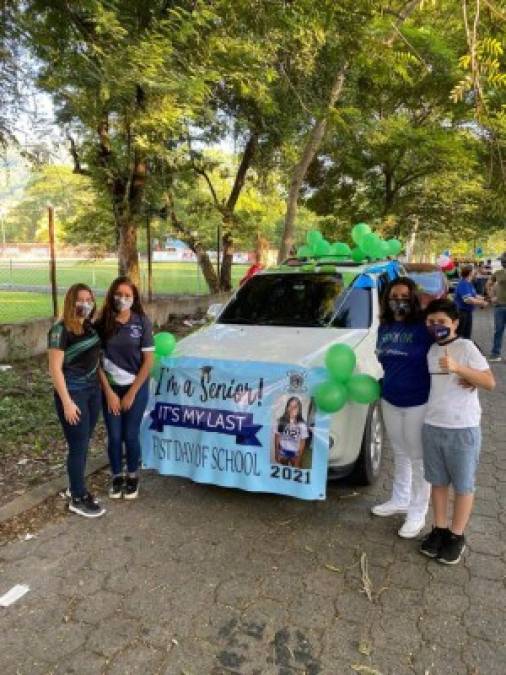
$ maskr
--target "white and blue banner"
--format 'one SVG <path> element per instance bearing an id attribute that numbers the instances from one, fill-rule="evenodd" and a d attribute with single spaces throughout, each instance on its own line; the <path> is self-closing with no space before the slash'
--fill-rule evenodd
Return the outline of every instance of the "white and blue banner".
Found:
<path id="1" fill-rule="evenodd" d="M 251 491 L 277 493 L 310 500 L 325 500 L 328 459 L 330 416 L 318 413 L 310 393 L 315 385 L 325 379 L 325 369 L 310 369 L 288 364 L 231 361 L 184 357 L 163 358 L 156 378 L 151 381 L 150 399 L 141 430 L 143 465 L 162 474 L 186 477 L 195 481 Z"/>

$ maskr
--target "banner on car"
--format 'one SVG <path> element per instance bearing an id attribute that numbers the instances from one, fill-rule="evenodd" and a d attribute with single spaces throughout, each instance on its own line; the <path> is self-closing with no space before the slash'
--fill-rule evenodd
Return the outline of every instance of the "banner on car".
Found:
<path id="1" fill-rule="evenodd" d="M 312 388 L 326 377 L 324 369 L 309 369 L 296 365 L 260 362 L 244 362 L 183 357 L 163 359 L 156 375 L 152 380 L 149 404 L 141 428 L 143 467 L 157 470 L 160 474 L 183 476 L 195 481 L 251 491 L 277 493 L 310 500 L 325 500 L 329 446 L 329 415 L 318 413 L 311 395 Z"/>

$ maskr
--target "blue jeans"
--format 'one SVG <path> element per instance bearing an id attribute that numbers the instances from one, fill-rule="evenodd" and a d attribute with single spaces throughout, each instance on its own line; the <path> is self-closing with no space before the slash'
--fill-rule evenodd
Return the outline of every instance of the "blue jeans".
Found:
<path id="1" fill-rule="evenodd" d="M 494 333 L 492 351 L 492 356 L 500 356 L 501 354 L 503 336 L 506 325 L 506 305 L 502 304 L 503 305 L 496 305 L 494 309 Z"/>
<path id="2" fill-rule="evenodd" d="M 459 323 L 457 329 L 457 335 L 463 338 L 471 339 L 473 320 L 473 315 L 472 311 L 459 311 Z"/>
<path id="3" fill-rule="evenodd" d="M 69 424 L 65 418 L 63 407 L 59 395 L 54 390 L 54 397 L 56 409 L 68 446 L 67 468 L 69 478 L 70 490 L 72 497 L 83 497 L 87 492 L 85 481 L 85 470 L 88 447 L 100 413 L 101 399 L 100 388 L 98 382 L 72 386 L 68 381 L 67 388 L 72 399 L 80 410 L 80 418 L 78 424 L 74 425 Z"/>
<path id="4" fill-rule="evenodd" d="M 139 469 L 141 452 L 140 441 L 140 425 L 147 405 L 149 393 L 149 379 L 142 386 L 138 392 L 130 409 L 122 412 L 117 416 L 108 411 L 105 395 L 103 397 L 103 412 L 108 435 L 108 452 L 112 475 L 118 475 L 122 473 L 123 457 L 123 443 L 125 447 L 127 469 L 129 473 L 134 473 Z M 126 394 L 130 387 L 128 385 L 122 386 L 112 385 L 112 389 L 120 399 Z"/>

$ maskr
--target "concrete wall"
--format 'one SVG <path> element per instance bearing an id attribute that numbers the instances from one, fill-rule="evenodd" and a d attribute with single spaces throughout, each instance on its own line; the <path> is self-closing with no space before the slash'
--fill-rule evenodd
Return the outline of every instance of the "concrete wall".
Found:
<path id="1" fill-rule="evenodd" d="M 53 323 L 53 319 L 39 319 L 23 323 L 7 324 L 0 324 L 0 363 L 7 363 L 11 361 L 18 360 L 41 354 L 47 349 L 47 334 Z M 144 304 L 146 312 L 156 328 L 165 325 L 168 321 L 179 317 L 192 316 L 205 313 L 210 305 L 217 303 L 224 303 L 229 298 L 229 294 L 199 296 L 189 295 L 185 296 L 179 295 L 156 300 L 150 304 Z"/>

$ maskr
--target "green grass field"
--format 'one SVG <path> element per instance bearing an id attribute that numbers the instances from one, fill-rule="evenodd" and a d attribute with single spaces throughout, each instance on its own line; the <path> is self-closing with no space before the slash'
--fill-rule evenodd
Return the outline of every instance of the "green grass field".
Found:
<path id="1" fill-rule="evenodd" d="M 0 323 L 8 323 L 24 321 L 33 318 L 43 318 L 52 315 L 51 295 L 47 291 L 49 283 L 48 261 L 36 262 L 11 262 L 3 260 L 0 264 Z M 204 294 L 209 291 L 200 270 L 196 263 L 171 263 L 153 263 L 153 292 L 163 294 Z M 77 282 L 82 282 L 99 291 L 105 291 L 111 282 L 117 275 L 117 266 L 114 262 L 65 261 L 57 264 L 57 283 L 60 288 L 65 288 Z M 240 265 L 233 265 L 233 281 L 235 286 L 244 274 L 248 266 Z M 147 265 L 141 265 L 141 293 L 147 294 Z M 29 291 L 16 291 L 4 290 L 10 286 L 28 286 L 34 289 Z M 62 297 L 58 303 L 61 308 Z"/>
<path id="2" fill-rule="evenodd" d="M 0 323 L 13 323 L 38 318 L 45 318 L 52 315 L 52 304 L 51 295 L 46 293 L 0 291 Z M 63 297 L 59 297 L 59 307 L 62 307 Z"/>

